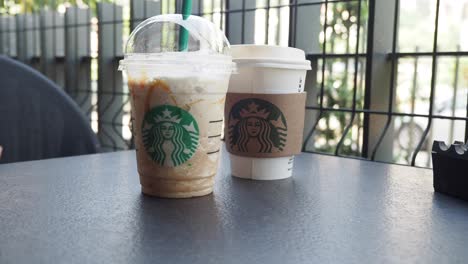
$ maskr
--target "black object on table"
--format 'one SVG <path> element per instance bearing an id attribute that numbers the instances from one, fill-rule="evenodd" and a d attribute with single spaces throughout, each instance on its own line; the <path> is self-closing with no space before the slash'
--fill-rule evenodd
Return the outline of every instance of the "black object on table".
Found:
<path id="1" fill-rule="evenodd" d="M 448 147 L 443 141 L 434 141 L 432 151 L 432 156 L 434 175 L 434 187 L 435 191 L 463 199 L 468 201 L 468 147 L 464 142 L 456 142 Z"/>
<path id="2" fill-rule="evenodd" d="M 201 198 L 176 200 L 147 197 L 141 194 L 136 169 L 135 152 L 121 152 L 0 165 L 0 263 L 248 263 L 466 263 L 468 258 L 468 203 L 433 192 L 431 170 L 392 165 L 310 154 L 302 154 L 296 158 L 294 178 L 270 182 L 245 180 L 229 177 L 227 160 L 223 158 L 223 165 L 217 178 L 214 194 Z"/>

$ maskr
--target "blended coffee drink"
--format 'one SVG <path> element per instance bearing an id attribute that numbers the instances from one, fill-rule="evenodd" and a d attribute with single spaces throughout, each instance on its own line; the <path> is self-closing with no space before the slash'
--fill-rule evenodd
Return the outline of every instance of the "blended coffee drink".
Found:
<path id="1" fill-rule="evenodd" d="M 227 87 L 229 78 L 211 78 L 207 76 L 204 78 L 200 77 L 147 79 L 129 79 L 129 87 L 131 95 L 133 122 L 133 130 L 137 154 L 138 169 L 143 192 L 149 194 L 166 197 L 188 197 L 205 195 L 212 192 L 213 181 L 217 171 L 219 159 L 225 93 L 209 93 L 214 90 Z"/>
<path id="2" fill-rule="evenodd" d="M 173 198 L 183 198 L 207 195 L 213 191 L 214 178 L 217 172 L 220 154 L 224 104 L 230 76 L 233 68 L 231 57 L 223 53 L 227 51 L 228 46 L 227 41 L 219 30 L 214 30 L 211 22 L 201 18 L 192 16 L 186 21 L 179 15 L 164 15 L 154 17 L 140 24 L 130 36 L 129 45 L 125 58 L 121 63 L 127 77 L 131 100 L 133 123 L 133 131 L 136 149 L 138 171 L 143 194 Z M 168 22 L 186 27 L 193 36 L 200 38 L 189 46 L 189 52 L 166 51 L 172 44 L 164 48 L 158 47 L 165 41 L 150 39 L 158 37 L 159 30 L 163 31 Z M 219 43 L 213 49 L 213 43 L 204 43 L 208 38 L 210 41 L 221 40 L 221 51 Z M 216 34 L 217 38 L 200 36 Z M 149 31 L 145 32 L 146 27 Z"/>

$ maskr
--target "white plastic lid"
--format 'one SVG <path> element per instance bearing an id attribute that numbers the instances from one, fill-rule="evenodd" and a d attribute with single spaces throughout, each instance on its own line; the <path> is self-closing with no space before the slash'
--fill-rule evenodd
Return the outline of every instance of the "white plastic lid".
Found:
<path id="1" fill-rule="evenodd" d="M 306 60 L 304 51 L 300 49 L 290 47 L 286 47 L 266 45 L 258 45 L 249 44 L 245 45 L 231 45 L 231 51 L 234 62 L 240 67 L 244 66 L 267 67 L 296 69 L 311 70 L 310 61 Z"/>
<path id="2" fill-rule="evenodd" d="M 235 67 L 230 54 L 230 46 L 228 41 L 223 32 L 219 29 L 210 21 L 201 17 L 191 15 L 185 21 L 181 14 L 167 14 L 155 16 L 145 20 L 136 27 L 130 35 L 125 48 L 125 54 L 124 59 L 120 61 L 120 70 L 124 70 L 130 67 L 149 68 L 164 72 L 165 71 L 179 71 L 196 73 L 203 72 L 231 73 Z M 179 38 L 185 28 L 188 36 L 186 41 L 187 45 L 184 51 L 180 45 Z"/>

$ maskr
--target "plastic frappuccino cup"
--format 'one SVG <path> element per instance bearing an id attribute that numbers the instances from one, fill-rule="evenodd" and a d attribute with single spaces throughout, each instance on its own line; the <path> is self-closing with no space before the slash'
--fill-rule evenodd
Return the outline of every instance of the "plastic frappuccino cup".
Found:
<path id="1" fill-rule="evenodd" d="M 214 179 L 218 166 L 220 154 L 223 113 L 225 98 L 230 76 L 234 66 L 229 51 L 229 44 L 223 33 L 207 20 L 196 16 L 191 16 L 185 20 L 179 15 L 161 15 L 145 20 L 133 31 L 128 40 L 124 59 L 119 64 L 127 80 L 131 98 L 133 129 L 136 151 L 138 171 L 143 194 L 172 198 L 182 198 L 206 195 L 212 192 Z M 178 40 L 182 26 L 188 33 L 188 42 L 186 51 L 179 51 Z"/>
<path id="2" fill-rule="evenodd" d="M 273 180 L 291 177 L 293 171 L 294 155 L 299 153 L 302 145 L 305 105 L 305 99 L 304 86 L 307 70 L 311 69 L 310 62 L 305 59 L 305 53 L 300 49 L 285 47 L 258 45 L 232 45 L 231 50 L 233 60 L 237 66 L 237 73 L 230 78 L 225 117 L 225 139 L 231 163 L 232 175 L 237 177 L 260 180 Z"/>

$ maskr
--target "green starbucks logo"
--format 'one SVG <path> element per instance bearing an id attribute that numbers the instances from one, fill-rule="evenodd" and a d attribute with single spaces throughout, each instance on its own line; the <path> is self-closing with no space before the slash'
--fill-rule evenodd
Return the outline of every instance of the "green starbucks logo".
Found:
<path id="1" fill-rule="evenodd" d="M 145 114 L 142 126 L 142 133 L 143 143 L 147 152 L 151 158 L 161 166 L 174 167 L 184 163 L 192 157 L 196 150 L 199 144 L 199 128 L 197 122 L 189 112 L 177 107 L 169 105 L 162 105 L 153 108 Z"/>
<path id="2" fill-rule="evenodd" d="M 228 128 L 229 142 L 231 149 L 241 152 L 256 153 L 270 153 L 281 152 L 285 146 L 287 133 L 287 126 L 285 117 L 279 108 L 275 105 L 268 101 L 256 98 L 247 98 L 239 101 L 233 105 L 230 111 L 228 122 Z"/>

